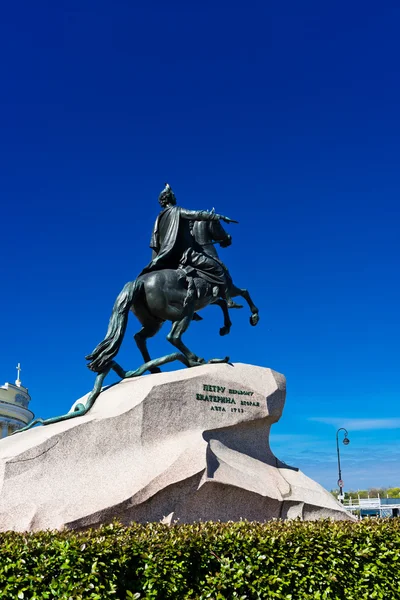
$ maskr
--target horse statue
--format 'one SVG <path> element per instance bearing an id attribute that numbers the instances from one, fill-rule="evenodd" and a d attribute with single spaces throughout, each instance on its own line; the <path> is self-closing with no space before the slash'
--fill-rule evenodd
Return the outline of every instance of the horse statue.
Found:
<path id="1" fill-rule="evenodd" d="M 133 312 L 142 325 L 141 330 L 133 336 L 145 362 L 149 363 L 148 370 L 152 373 L 160 372 L 159 365 L 154 365 L 147 348 L 147 339 L 152 337 L 158 332 L 165 321 L 172 321 L 172 327 L 166 339 L 182 353 L 190 367 L 197 366 L 205 363 L 204 359 L 197 356 L 182 342 L 182 336 L 189 326 L 195 314 L 210 304 L 219 304 L 224 312 L 225 323 L 219 334 L 224 335 L 229 332 L 230 323 L 226 300 L 214 297 L 211 284 L 199 277 L 191 277 L 188 289 L 186 277 L 180 269 L 165 269 L 140 275 L 136 280 L 127 283 L 116 299 L 105 338 L 86 358 L 89 362 L 88 368 L 100 374 L 110 365 L 120 348 L 126 329 L 129 312 Z M 213 242 L 219 242 L 223 247 L 231 244 L 232 238 L 224 229 L 219 220 L 214 221 L 196 221 L 192 227 L 192 235 L 205 252 L 210 254 L 219 261 L 218 255 Z M 242 296 L 248 303 L 252 314 L 250 318 L 251 325 L 256 325 L 259 320 L 259 313 L 247 290 L 236 287 L 229 276 L 229 289 L 231 297 Z M 210 359 L 214 362 L 227 362 L 228 358 L 223 359 Z"/>

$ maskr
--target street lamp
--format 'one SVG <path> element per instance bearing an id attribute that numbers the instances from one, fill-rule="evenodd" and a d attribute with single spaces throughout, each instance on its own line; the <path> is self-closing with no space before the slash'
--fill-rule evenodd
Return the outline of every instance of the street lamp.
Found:
<path id="1" fill-rule="evenodd" d="M 336 433 L 337 456 L 338 460 L 338 484 L 340 491 L 339 497 L 342 503 L 344 498 L 343 493 L 343 489 L 344 483 L 342 479 L 341 471 L 340 456 L 339 445 L 339 441 L 338 436 L 340 431 L 344 431 L 344 435 L 343 442 L 344 445 L 349 445 L 350 441 L 348 437 L 348 433 L 346 429 L 344 428 L 339 428 Z"/>

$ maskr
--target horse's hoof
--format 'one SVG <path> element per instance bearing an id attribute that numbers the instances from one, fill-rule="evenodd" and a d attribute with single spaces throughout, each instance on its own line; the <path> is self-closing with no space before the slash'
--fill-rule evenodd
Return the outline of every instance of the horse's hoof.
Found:
<path id="1" fill-rule="evenodd" d="M 190 367 L 199 366 L 206 364 L 206 363 L 205 359 L 196 356 L 196 357 L 189 359 L 188 360 L 189 365 Z"/>
<path id="2" fill-rule="evenodd" d="M 254 313 L 250 318 L 250 325 L 254 326 L 258 324 L 259 320 L 259 315 L 258 313 Z"/>
<path id="3" fill-rule="evenodd" d="M 220 334 L 220 336 L 224 336 L 229 334 L 230 332 L 230 327 L 222 327 L 219 332 Z"/>
<path id="4" fill-rule="evenodd" d="M 149 368 L 149 372 L 152 374 L 155 374 L 162 373 L 161 369 L 158 367 L 154 367 L 150 369 Z"/>

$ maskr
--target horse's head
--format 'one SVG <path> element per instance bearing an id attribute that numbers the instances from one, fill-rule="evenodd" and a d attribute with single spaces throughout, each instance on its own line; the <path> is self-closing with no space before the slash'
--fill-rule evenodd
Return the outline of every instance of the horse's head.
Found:
<path id="1" fill-rule="evenodd" d="M 209 221 L 208 224 L 209 228 L 209 232 L 211 236 L 213 241 L 219 242 L 221 247 L 227 247 L 231 245 L 232 241 L 232 236 L 226 232 L 219 219 L 215 221 Z"/>

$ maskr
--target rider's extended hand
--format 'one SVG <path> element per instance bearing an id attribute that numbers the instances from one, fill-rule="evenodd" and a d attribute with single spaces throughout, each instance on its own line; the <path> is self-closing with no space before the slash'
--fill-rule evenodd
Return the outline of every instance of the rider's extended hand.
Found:
<path id="1" fill-rule="evenodd" d="M 238 223 L 238 221 L 231 219 L 228 217 L 221 215 L 220 218 L 220 220 L 222 220 L 227 223 Z"/>

